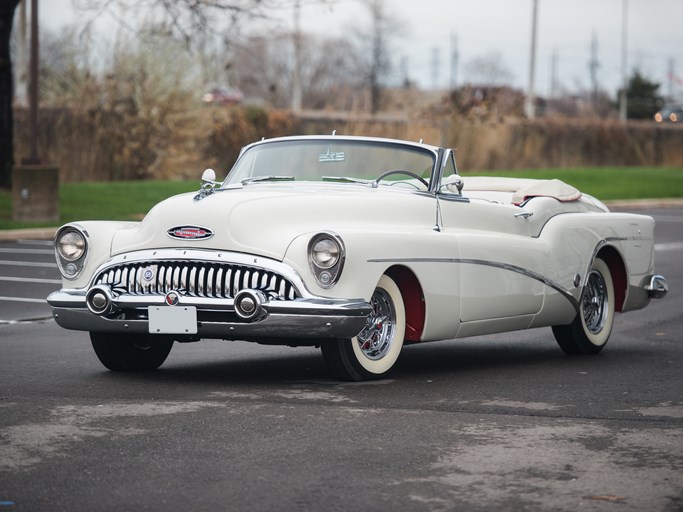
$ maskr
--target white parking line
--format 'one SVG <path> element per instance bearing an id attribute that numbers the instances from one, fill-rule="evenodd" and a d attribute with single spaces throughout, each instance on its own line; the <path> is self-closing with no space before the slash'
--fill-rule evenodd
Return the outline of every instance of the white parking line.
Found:
<path id="1" fill-rule="evenodd" d="M 0 276 L 0 281 L 21 282 L 35 283 L 54 284 L 60 284 L 63 282 L 58 279 L 50 279 L 34 278 L 14 277 L 10 277 Z"/>
<path id="2" fill-rule="evenodd" d="M 655 244 L 655 251 L 659 251 L 678 250 L 683 249 L 683 242 L 672 242 L 674 243 L 669 243 Z"/>
<path id="3" fill-rule="evenodd" d="M 22 298 L 18 297 L 8 297 L 0 296 L 0 301 L 18 302 L 39 303 L 43 304 L 47 304 L 47 300 L 45 299 Z"/>
<path id="4" fill-rule="evenodd" d="M 41 240 L 17 240 L 17 243 L 21 245 L 21 244 L 30 245 L 40 245 L 51 246 L 53 245 L 53 241 Z"/>
<path id="5" fill-rule="evenodd" d="M 57 268 L 57 263 L 28 262 L 22 262 L 16 261 L 0 260 L 0 265 L 24 266 L 35 267 L 40 267 Z"/>
<path id="6" fill-rule="evenodd" d="M 24 254 L 39 254 L 54 255 L 54 251 L 46 249 L 20 249 L 4 248 L 0 248 L 0 253 Z"/>

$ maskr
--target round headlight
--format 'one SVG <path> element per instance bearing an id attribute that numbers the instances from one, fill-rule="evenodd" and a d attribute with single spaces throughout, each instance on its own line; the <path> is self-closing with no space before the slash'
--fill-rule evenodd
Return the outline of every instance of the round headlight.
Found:
<path id="1" fill-rule="evenodd" d="M 311 252 L 312 259 L 315 265 L 323 269 L 328 269 L 334 266 L 339 260 L 341 250 L 336 240 L 329 238 L 322 238 L 313 245 Z"/>
<path id="2" fill-rule="evenodd" d="M 57 250 L 60 257 L 67 261 L 72 262 L 77 260 L 83 256 L 86 245 L 85 237 L 78 231 L 72 230 L 67 230 L 61 235 L 57 241 Z"/>

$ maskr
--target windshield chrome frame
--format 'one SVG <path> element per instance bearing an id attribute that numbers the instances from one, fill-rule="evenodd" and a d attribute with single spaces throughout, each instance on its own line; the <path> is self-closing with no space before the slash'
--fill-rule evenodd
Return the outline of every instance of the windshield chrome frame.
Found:
<path id="1" fill-rule="evenodd" d="M 274 143 L 287 142 L 295 142 L 299 141 L 304 142 L 316 141 L 327 142 L 359 142 L 378 143 L 387 146 L 403 147 L 432 153 L 434 163 L 430 175 L 429 189 L 426 191 L 417 191 L 415 192 L 435 194 L 438 189 L 437 183 L 441 176 L 441 168 L 443 160 L 444 149 L 419 142 L 414 142 L 395 139 L 373 137 L 351 136 L 323 135 L 325 136 L 299 136 L 281 137 L 269 139 L 264 139 L 247 145 L 242 148 L 236 161 L 226 175 L 220 189 L 225 189 L 239 187 L 239 182 L 229 183 L 228 178 L 231 172 L 237 167 L 244 156 L 248 151 L 255 147 Z"/>

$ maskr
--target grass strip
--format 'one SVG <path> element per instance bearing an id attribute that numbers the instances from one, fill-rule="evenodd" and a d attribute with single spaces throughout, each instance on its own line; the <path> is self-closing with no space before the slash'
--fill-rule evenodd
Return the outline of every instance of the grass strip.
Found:
<path id="1" fill-rule="evenodd" d="M 185 192 L 193 192 L 199 190 L 199 180 L 184 181 L 136 181 L 85 183 L 65 183 L 60 186 L 60 223 L 35 223 L 15 222 L 11 220 L 11 192 L 0 188 L 0 229 L 14 229 L 52 226 L 78 220 L 138 220 L 158 202 L 170 196 Z M 643 168 L 625 167 L 609 168 L 598 167 L 594 168 L 462 172 L 465 182 L 468 176 L 481 175 L 549 179 L 556 178 L 564 181 L 584 192 L 602 200 L 683 198 L 683 168 Z"/>

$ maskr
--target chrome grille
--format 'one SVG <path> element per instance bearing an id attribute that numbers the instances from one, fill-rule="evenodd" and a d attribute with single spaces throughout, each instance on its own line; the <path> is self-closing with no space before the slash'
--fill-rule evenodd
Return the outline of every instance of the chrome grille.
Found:
<path id="1" fill-rule="evenodd" d="M 232 298 L 242 289 L 259 290 L 283 300 L 292 300 L 299 297 L 295 287 L 286 279 L 277 273 L 263 269 L 228 263 L 215 263 L 199 261 L 162 261 L 160 262 L 129 263 L 108 268 L 98 275 L 94 284 L 107 284 L 119 292 L 134 295 L 157 294 L 165 294 L 173 290 L 181 290 L 189 296 L 212 298 Z"/>

